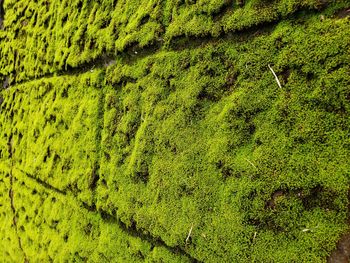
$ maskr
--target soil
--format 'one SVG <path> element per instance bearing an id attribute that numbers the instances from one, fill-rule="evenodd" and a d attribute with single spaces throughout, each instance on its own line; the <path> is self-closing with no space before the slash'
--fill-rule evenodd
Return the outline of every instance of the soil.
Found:
<path id="1" fill-rule="evenodd" d="M 341 239 L 339 241 L 337 245 L 337 249 L 333 251 L 327 261 L 329 263 L 348 263 L 350 258 L 350 233 L 346 233 L 348 234 L 343 235 Z"/>

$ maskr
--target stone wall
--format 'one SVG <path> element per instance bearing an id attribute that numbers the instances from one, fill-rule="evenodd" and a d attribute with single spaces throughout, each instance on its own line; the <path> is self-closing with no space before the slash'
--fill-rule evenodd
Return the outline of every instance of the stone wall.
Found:
<path id="1" fill-rule="evenodd" d="M 350 1 L 287 0 L 269 1 L 258 0 L 244 1 L 216 0 L 180 1 L 84 1 L 22 1 L 4 0 L 3 28 L 0 32 L 0 160 L 0 233 L 3 244 L 0 248 L 1 262 L 293 262 L 325 262 L 336 248 L 338 240 L 348 232 L 348 194 L 350 174 L 349 100 L 350 96 Z M 348 257 L 338 247 L 339 257 Z"/>

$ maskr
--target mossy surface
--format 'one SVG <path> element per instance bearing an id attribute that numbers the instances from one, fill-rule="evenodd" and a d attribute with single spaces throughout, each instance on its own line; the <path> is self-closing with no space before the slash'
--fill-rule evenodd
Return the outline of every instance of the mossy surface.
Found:
<path id="1" fill-rule="evenodd" d="M 84 75 L 72 77 L 53 78 L 47 81 L 43 80 L 31 83 L 28 89 L 22 87 L 18 89 L 14 88 L 9 91 L 11 100 L 4 103 L 4 107 L 13 107 L 7 111 L 11 114 L 12 121 L 13 147 L 12 159 L 17 162 L 17 167 L 45 182 L 63 191 L 71 190 L 91 203 L 87 190 L 92 187 L 96 180 L 99 167 L 99 158 L 98 151 L 100 142 L 99 133 L 99 111 L 100 97 L 104 94 L 98 88 L 94 88 L 91 78 Z"/>
<path id="2" fill-rule="evenodd" d="M 13 170 L 14 182 L 13 186 L 14 196 L 14 204 L 16 208 L 18 235 L 22 243 L 22 247 L 28 261 L 33 262 L 143 262 L 189 262 L 183 257 L 174 255 L 167 250 L 135 236 L 131 236 L 121 228 L 117 221 L 112 218 L 102 218 L 101 214 L 95 211 L 89 211 L 81 206 L 72 195 L 66 195 L 42 186 L 32 179 L 28 178 L 18 170 Z"/>
<path id="3" fill-rule="evenodd" d="M 338 17 L 338 10 L 350 7 L 348 1 L 276 1 L 272 3 L 264 1 L 203 1 L 178 3 L 173 1 L 136 3 L 129 1 L 94 3 L 82 1 L 46 4 L 41 2 L 5 1 L 5 32 L 0 31 L 1 45 L 0 73 L 12 85 L 0 92 L 0 136 L 1 238 L 8 243 L 1 251 L 5 261 L 112 262 L 325 262 L 341 235 L 348 230 L 350 162 L 349 107 L 350 89 L 350 21 L 348 17 Z M 278 77 L 281 87 L 277 83 L 271 69 Z M 157 47 L 148 46 L 160 40 Z"/>
<path id="4" fill-rule="evenodd" d="M 0 78 L 7 78 L 10 83 L 31 79 L 47 74 L 83 65 L 88 62 L 93 62 L 104 56 L 119 54 L 124 51 L 129 51 L 134 55 L 144 47 L 166 48 L 179 38 L 184 37 L 197 37 L 210 36 L 219 38 L 228 33 L 250 29 L 257 26 L 275 22 L 299 12 L 305 11 L 314 12 L 329 6 L 335 10 L 347 7 L 350 1 L 308 0 L 299 1 L 289 0 L 268 1 L 262 0 L 251 0 L 243 1 L 239 0 L 161 1 L 152 0 L 136 1 L 109 1 L 93 2 L 85 0 L 50 2 L 43 0 L 29 2 L 25 0 L 15 1 L 4 0 L 4 30 L 0 32 Z"/>
<path id="5" fill-rule="evenodd" d="M 2 262 L 24 262 L 24 255 L 20 248 L 16 227 L 14 224 L 14 220 L 17 220 L 16 216 L 13 212 L 12 207 L 11 197 L 13 193 L 10 180 L 10 167 L 4 163 L 0 163 L 0 196 L 1 200 L 0 209 L 0 234 L 1 238 L 0 257 Z"/>

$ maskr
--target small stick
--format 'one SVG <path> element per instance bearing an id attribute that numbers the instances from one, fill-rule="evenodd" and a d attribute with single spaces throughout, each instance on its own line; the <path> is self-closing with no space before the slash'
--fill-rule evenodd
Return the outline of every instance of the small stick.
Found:
<path id="1" fill-rule="evenodd" d="M 249 160 L 245 158 L 246 161 L 250 164 L 256 169 L 258 170 L 256 166 Z"/>
<path id="2" fill-rule="evenodd" d="M 192 224 L 187 237 L 185 241 L 186 245 L 187 244 L 192 232 L 193 226 L 193 224 Z"/>
<path id="3" fill-rule="evenodd" d="M 268 65 L 268 66 L 270 70 L 273 74 L 277 83 L 279 87 L 279 88 L 283 89 L 282 88 L 281 84 L 276 74 L 273 70 L 269 64 Z"/>
<path id="4" fill-rule="evenodd" d="M 257 232 L 255 232 L 253 238 L 253 243 L 257 235 Z"/>

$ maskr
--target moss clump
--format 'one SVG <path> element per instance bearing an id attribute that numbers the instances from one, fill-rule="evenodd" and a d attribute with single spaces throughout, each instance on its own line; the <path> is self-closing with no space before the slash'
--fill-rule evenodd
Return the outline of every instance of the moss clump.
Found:
<path id="1" fill-rule="evenodd" d="M 13 193 L 10 180 L 10 166 L 4 162 L 0 162 L 0 198 L 1 202 L 0 209 L 0 233 L 2 245 L 0 248 L 0 257 L 3 262 L 24 262 L 24 255 L 21 250 L 17 234 L 17 230 L 14 223 L 17 219 L 17 215 L 14 214 L 12 208 L 11 196 L 13 196 Z"/>
<path id="2" fill-rule="evenodd" d="M 54 78 L 25 85 L 19 88 L 10 89 L 7 95 L 10 99 L 5 102 L 3 106 L 8 113 L 5 121 L 10 122 L 12 127 L 6 136 L 12 138 L 13 149 L 12 158 L 16 163 L 17 167 L 41 180 L 46 182 L 62 191 L 70 190 L 90 204 L 92 201 L 89 189 L 93 189 L 98 176 L 100 135 L 99 126 L 99 106 L 102 94 L 95 83 L 99 77 L 100 71 L 88 76 Z"/>
<path id="3" fill-rule="evenodd" d="M 149 46 L 161 46 L 166 47 L 179 37 L 200 37 L 207 36 L 218 37 L 226 33 L 245 30 L 280 20 L 302 10 L 314 11 L 323 9 L 328 6 L 334 11 L 348 6 L 348 1 L 330 1 L 306 0 L 302 1 L 282 0 L 270 2 L 262 0 L 246 1 L 218 0 L 184 1 L 176 1 L 170 0 L 164 1 L 146 0 L 141 4 L 136 1 L 104 1 L 97 3 L 85 0 L 80 0 L 57 2 L 49 2 L 42 0 L 34 2 L 22 1 L 5 1 L 4 31 L 0 31 L 0 79 L 8 75 L 10 83 L 31 79 L 48 74 L 78 66 L 88 62 L 93 63 L 103 55 L 120 53 L 133 47 L 133 52 Z"/>
<path id="4" fill-rule="evenodd" d="M 28 261 L 39 261 L 50 262 L 54 261 L 65 262 L 109 262 L 113 261 L 130 262 L 189 262 L 185 257 L 177 256 L 162 248 L 138 237 L 131 236 L 121 228 L 117 219 L 103 217 L 96 211 L 89 211 L 83 208 L 80 203 L 70 196 L 45 188 L 19 171 L 13 169 L 14 181 L 13 189 L 14 197 L 14 205 L 16 209 L 18 236 L 21 241 L 22 248 Z M 23 255 L 16 253 L 12 261 L 19 261 Z M 15 245 L 17 240 L 3 252 L 8 254 Z M 12 262 L 11 258 L 5 258 Z"/>
<path id="5" fill-rule="evenodd" d="M 180 245 L 200 260 L 213 262 L 217 259 L 236 262 L 267 261 L 286 262 L 302 258 L 306 261 L 323 261 L 334 246 L 340 234 L 347 228 L 346 223 L 349 166 L 347 161 L 348 149 L 347 89 L 349 64 L 348 29 L 349 20 L 319 20 L 318 15 L 300 19 L 304 24 L 297 26 L 295 21 L 286 21 L 277 26 L 272 32 L 246 41 L 230 40 L 179 52 L 161 52 L 129 66 L 117 65 L 115 71 L 111 69 L 105 74 L 115 88 L 110 90 L 106 100 L 102 147 L 104 154 L 98 191 L 97 206 L 116 214 L 125 222 L 136 222 L 137 226 L 159 236 L 170 245 Z M 270 63 L 283 83 L 280 90 L 268 67 Z M 191 225 L 193 229 L 191 244 L 184 243 Z"/>

